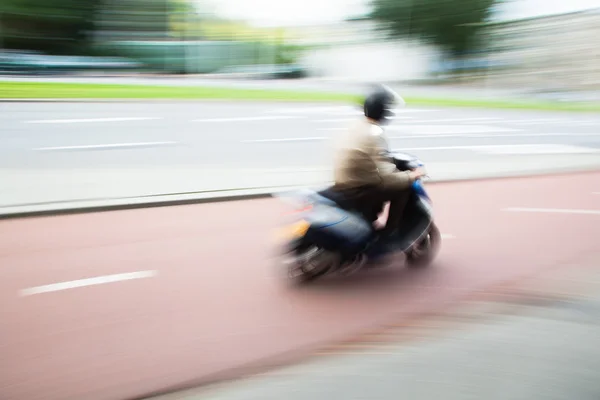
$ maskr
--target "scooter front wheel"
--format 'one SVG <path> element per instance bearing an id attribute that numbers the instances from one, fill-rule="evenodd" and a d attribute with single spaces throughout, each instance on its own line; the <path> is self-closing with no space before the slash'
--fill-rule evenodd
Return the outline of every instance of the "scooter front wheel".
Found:
<path id="1" fill-rule="evenodd" d="M 441 244 L 441 234 L 438 228 L 435 224 L 432 224 L 427 235 L 408 252 L 406 256 L 406 260 L 407 266 L 415 268 L 428 266 L 435 258 L 439 251 Z"/>

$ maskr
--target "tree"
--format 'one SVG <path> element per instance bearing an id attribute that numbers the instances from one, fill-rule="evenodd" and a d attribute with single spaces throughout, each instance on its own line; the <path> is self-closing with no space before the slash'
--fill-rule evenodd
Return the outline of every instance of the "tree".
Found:
<path id="1" fill-rule="evenodd" d="M 190 0 L 0 0 L 0 34 L 3 48 L 39 51 L 52 54 L 66 54 L 71 55 L 88 53 L 93 42 L 98 39 L 102 40 L 119 39 L 127 40 L 162 39 L 169 37 L 172 23 L 173 9 L 181 13 L 188 13 L 193 11 Z"/>
<path id="2" fill-rule="evenodd" d="M 3 0 L 0 9 L 0 18 L 3 46 L 10 49 L 34 50 L 60 54 L 76 53 L 89 42 L 93 26 L 94 17 L 101 0 Z"/>
<path id="3" fill-rule="evenodd" d="M 374 20 L 382 23 L 382 27 L 388 31 L 392 37 L 400 37 L 417 38 L 431 42 L 455 58 L 460 58 L 479 48 L 485 41 L 482 31 L 484 24 L 490 17 L 496 4 L 503 0 L 372 0 L 372 11 L 369 17 Z"/>
<path id="4" fill-rule="evenodd" d="M 164 40 L 169 37 L 170 31 L 169 20 L 172 7 L 170 0 L 102 0 L 102 5 L 101 9 L 96 18 L 96 33 L 99 41 L 123 40 Z"/>

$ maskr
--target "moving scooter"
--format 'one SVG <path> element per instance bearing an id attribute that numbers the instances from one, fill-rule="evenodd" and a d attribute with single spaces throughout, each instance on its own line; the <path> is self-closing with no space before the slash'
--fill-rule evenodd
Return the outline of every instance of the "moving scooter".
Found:
<path id="1" fill-rule="evenodd" d="M 390 236 L 380 234 L 364 214 L 343 205 L 344 201 L 332 193 L 329 188 L 321 191 L 303 190 L 274 196 L 293 206 L 292 219 L 281 230 L 283 261 L 290 279 L 299 282 L 308 282 L 330 274 L 355 272 L 362 269 L 381 265 L 378 262 L 384 257 L 403 253 L 408 267 L 423 267 L 428 265 L 435 259 L 441 244 L 441 234 L 434 221 L 432 204 L 420 178 L 412 184 L 411 191 L 400 225 L 400 233 Z M 391 155 L 398 169 L 404 171 L 415 169 L 424 165 L 418 158 L 404 153 L 392 153 Z"/>

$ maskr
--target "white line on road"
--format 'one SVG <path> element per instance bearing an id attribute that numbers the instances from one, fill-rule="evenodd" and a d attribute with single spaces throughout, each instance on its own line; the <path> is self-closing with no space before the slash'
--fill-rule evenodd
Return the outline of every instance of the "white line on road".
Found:
<path id="1" fill-rule="evenodd" d="M 77 150 L 113 149 L 124 148 L 147 147 L 154 147 L 158 146 L 173 145 L 178 143 L 176 142 L 141 142 L 137 143 L 123 143 L 111 144 L 91 145 L 69 146 L 52 147 L 36 148 L 32 150 L 39 151 L 54 151 Z"/>
<path id="2" fill-rule="evenodd" d="M 294 116 L 257 116 L 255 117 L 237 117 L 223 118 L 201 119 L 197 119 L 191 121 L 193 122 L 241 122 L 258 121 L 275 120 L 296 119 L 302 117 Z"/>
<path id="3" fill-rule="evenodd" d="M 162 119 L 162 117 L 123 117 L 121 118 L 100 118 L 78 119 L 63 119 L 45 120 L 41 120 L 23 121 L 26 123 L 37 124 L 41 124 L 45 123 L 50 124 L 58 124 L 77 123 L 100 122 L 115 122 L 132 121 L 151 120 L 155 120 Z"/>
<path id="4" fill-rule="evenodd" d="M 463 150 L 478 151 L 493 154 L 555 154 L 578 153 L 592 153 L 599 152 L 600 149 L 558 145 L 548 144 L 536 144 L 532 145 L 497 145 L 449 146 L 425 147 L 402 148 L 398 151 L 426 151 L 449 150 Z"/>
<path id="5" fill-rule="evenodd" d="M 318 114 L 341 115 L 362 115 L 362 107 L 344 106 L 334 106 L 316 107 L 309 106 L 305 107 L 289 108 L 284 108 L 272 110 L 268 112 L 291 114 L 290 113 L 294 114 L 298 113 L 303 114 L 317 113 Z M 432 109 L 421 109 L 403 108 L 394 111 L 399 114 L 411 113 L 430 112 L 439 111 Z"/>
<path id="6" fill-rule="evenodd" d="M 571 123 L 571 125 L 584 126 L 596 126 L 600 125 L 600 121 L 579 121 L 581 122 L 577 122 Z"/>
<path id="7" fill-rule="evenodd" d="M 482 146 L 476 150 L 491 154 L 573 154 L 592 153 L 596 153 L 600 151 L 600 149 L 587 147 L 556 144 L 524 144 L 520 145 L 508 145 Z"/>
<path id="8" fill-rule="evenodd" d="M 420 134 L 396 135 L 386 136 L 390 139 L 423 139 L 452 138 L 456 137 L 467 138 L 495 138 L 528 137 L 570 137 L 579 136 L 583 137 L 588 136 L 596 136 L 600 137 L 600 133 L 530 133 L 524 132 L 522 133 L 500 133 L 496 134 L 492 133 L 442 133 Z M 331 127 L 327 128 L 317 128 L 318 131 L 344 131 L 348 129 L 347 127 Z"/>
<path id="9" fill-rule="evenodd" d="M 270 110 L 267 112 L 284 113 L 324 113 L 326 114 L 334 112 L 345 111 L 353 111 L 355 112 L 360 111 L 360 107 L 344 106 L 328 106 L 322 107 L 316 106 L 306 106 L 308 107 L 303 107 L 285 108 Z"/>
<path id="10" fill-rule="evenodd" d="M 600 192 L 593 192 L 594 195 L 600 195 Z"/>
<path id="11" fill-rule="evenodd" d="M 455 239 L 456 237 L 454 235 L 448 234 L 441 234 L 441 238 L 444 239 Z"/>
<path id="12" fill-rule="evenodd" d="M 460 122 L 505 122 L 501 118 L 483 117 L 476 117 L 470 118 L 466 117 L 464 118 L 460 118 L 438 119 L 433 119 L 435 118 L 424 120 L 415 120 L 409 121 L 412 123 L 425 123 L 429 124 L 434 123 Z M 410 117 L 404 117 L 405 119 Z"/>
<path id="13" fill-rule="evenodd" d="M 131 280 L 155 277 L 159 273 L 155 270 L 146 270 L 148 271 L 143 271 L 101 276 L 78 280 L 62 282 L 41 286 L 24 289 L 20 291 L 20 296 L 28 296 L 38 294 L 53 292 L 82 287 Z"/>
<path id="14" fill-rule="evenodd" d="M 286 142 L 309 141 L 316 141 L 325 140 L 329 138 L 323 137 L 302 137 L 300 138 L 284 138 L 266 139 L 246 140 L 240 141 L 243 143 L 255 143 L 276 142 Z"/>
<path id="15" fill-rule="evenodd" d="M 322 123 L 339 123 L 356 121 L 357 119 L 353 117 L 347 117 L 343 118 L 336 118 L 328 119 L 314 120 L 311 122 Z M 389 118 L 392 120 L 410 120 L 411 123 L 415 123 L 414 118 L 415 117 L 403 116 L 396 116 Z M 432 121 L 426 121 L 428 123 Z"/>
<path id="16" fill-rule="evenodd" d="M 522 133 L 510 133 L 488 134 L 480 133 L 452 134 L 436 134 L 438 133 L 423 135 L 419 135 L 415 134 L 411 135 L 389 136 L 390 139 L 424 139 L 447 138 L 452 137 L 475 138 L 496 138 L 519 137 L 563 137 L 586 136 L 596 136 L 600 137 L 600 133 L 530 133 L 524 132 Z M 345 129 L 343 128 L 328 128 L 331 129 Z"/>
<path id="17" fill-rule="evenodd" d="M 540 124 L 559 122 L 566 122 L 570 121 L 568 119 L 548 118 L 542 118 L 540 119 L 516 119 L 512 120 L 513 123 L 524 124 Z"/>
<path id="18" fill-rule="evenodd" d="M 313 121 L 313 122 L 322 123 L 345 123 L 350 122 L 356 120 L 355 118 L 338 118 L 336 119 L 326 119 Z"/>
<path id="19" fill-rule="evenodd" d="M 563 209 L 541 208 L 522 208 L 517 207 L 513 208 L 505 208 L 504 211 L 515 212 L 520 212 L 543 213 L 553 213 L 574 214 L 599 215 L 600 215 L 600 210 L 594 210 L 572 209 Z"/>
<path id="20" fill-rule="evenodd" d="M 397 151 L 430 151 L 459 150 L 472 151 L 490 154 L 518 155 L 539 154 L 574 154 L 599 153 L 600 149 L 554 144 L 525 144 L 521 145 L 468 145 L 446 146 L 408 147 L 407 146 Z M 301 137 L 299 138 L 284 138 L 262 139 L 252 139 L 240 141 L 243 143 L 266 143 L 270 142 L 275 143 L 310 141 L 319 141 L 330 140 L 326 137 Z M 397 139 L 401 137 L 390 137 L 393 139 Z M 405 137 L 412 140 L 415 137 Z"/>
<path id="21" fill-rule="evenodd" d="M 479 133 L 508 132 L 516 132 L 521 130 L 505 127 L 485 125 L 420 125 L 416 124 L 410 125 L 404 125 L 402 124 L 397 126 L 392 126 L 387 129 L 390 131 L 399 131 L 405 133 L 430 135 L 428 134 L 445 134 L 452 133 L 456 134 Z"/>

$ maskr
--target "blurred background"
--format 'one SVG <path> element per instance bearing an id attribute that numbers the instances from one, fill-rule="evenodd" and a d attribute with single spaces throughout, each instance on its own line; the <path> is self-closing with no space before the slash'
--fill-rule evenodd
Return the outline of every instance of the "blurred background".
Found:
<path id="1" fill-rule="evenodd" d="M 7 74 L 169 74 L 239 76 L 265 79 L 282 78 L 315 78 L 360 81 L 381 81 L 426 84 L 456 84 L 508 88 L 528 88 L 532 91 L 600 91 L 600 48 L 595 39 L 600 31 L 599 0 L 580 0 L 550 3 L 543 0 L 400 0 L 331 0 L 325 5 L 316 0 L 297 2 L 244 2 L 240 0 L 55 0 L 1 0 L 0 5 L 0 73 Z"/>

